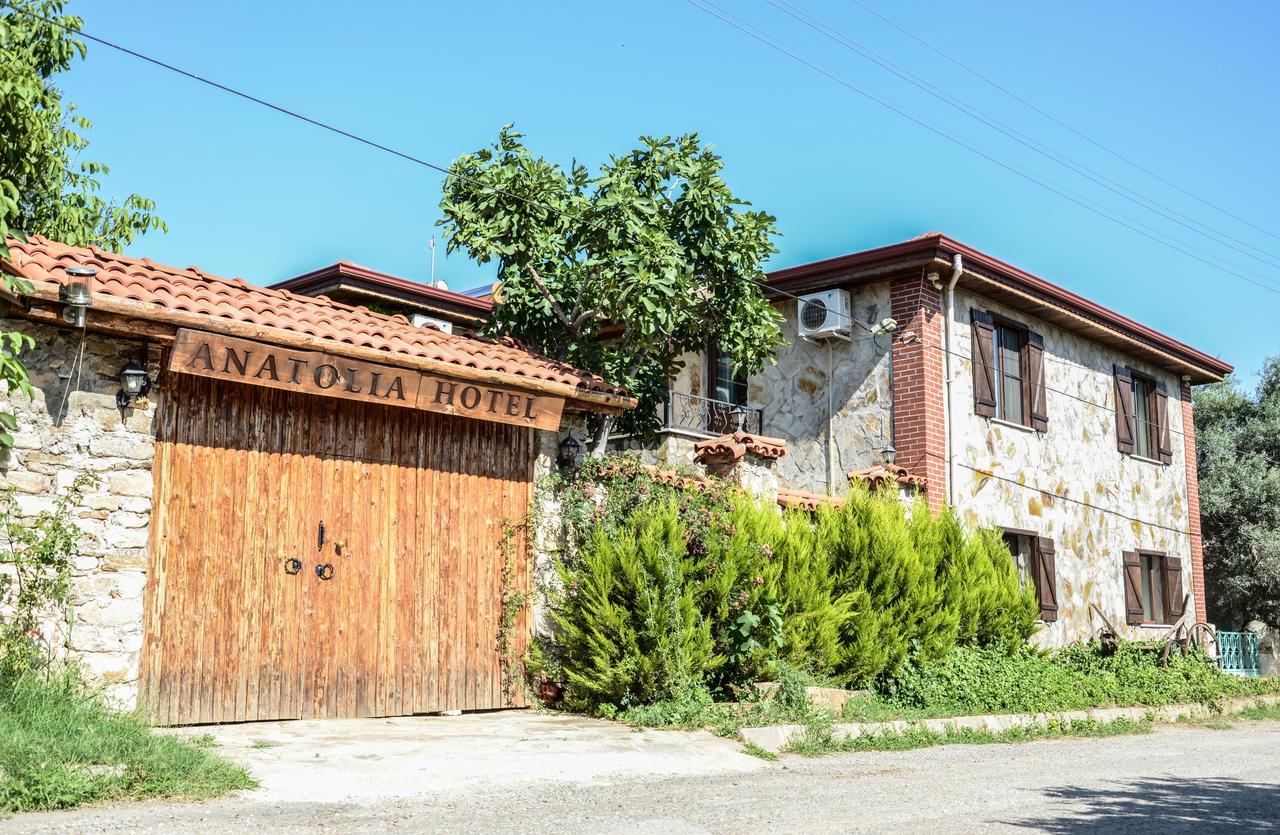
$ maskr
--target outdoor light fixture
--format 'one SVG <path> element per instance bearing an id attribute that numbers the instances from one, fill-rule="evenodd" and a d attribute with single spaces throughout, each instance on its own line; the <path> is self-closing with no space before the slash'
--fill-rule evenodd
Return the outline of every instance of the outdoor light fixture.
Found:
<path id="1" fill-rule="evenodd" d="M 139 397 L 144 395 L 149 391 L 151 384 L 150 378 L 144 369 L 135 361 L 131 359 L 126 364 L 120 373 L 121 389 L 117 392 L 116 399 L 118 407 L 122 409 L 130 407 Z"/>
<path id="2" fill-rule="evenodd" d="M 747 410 L 739 404 L 735 404 L 729 413 L 735 431 L 744 431 L 744 425 L 747 414 Z"/>
<path id="3" fill-rule="evenodd" d="M 881 450 L 881 454 L 886 464 L 892 466 L 895 464 L 897 451 L 895 447 L 890 443 Z"/>
<path id="4" fill-rule="evenodd" d="M 582 446 L 570 433 L 560 443 L 558 448 L 559 452 L 557 462 L 562 470 L 567 470 L 576 468 L 579 464 Z"/>
<path id="5" fill-rule="evenodd" d="M 98 271 L 94 268 L 84 267 L 70 267 L 65 270 L 69 280 L 59 288 L 59 299 L 65 306 L 62 315 L 63 319 L 78 328 L 85 328 L 88 309 L 92 304 L 91 281 Z"/>

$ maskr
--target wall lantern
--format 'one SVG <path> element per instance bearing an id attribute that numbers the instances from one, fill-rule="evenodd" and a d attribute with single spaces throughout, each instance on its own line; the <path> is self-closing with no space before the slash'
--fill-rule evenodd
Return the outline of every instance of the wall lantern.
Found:
<path id="1" fill-rule="evenodd" d="M 897 451 L 895 447 L 890 443 L 881 450 L 881 454 L 886 464 L 892 466 L 895 464 Z"/>
<path id="2" fill-rule="evenodd" d="M 747 410 L 740 404 L 735 404 L 729 414 L 734 431 L 744 431 L 744 425 L 747 414 Z"/>
<path id="3" fill-rule="evenodd" d="M 140 397 L 148 393 L 151 386 L 150 378 L 144 369 L 135 361 L 131 359 L 126 364 L 120 373 L 121 389 L 117 392 L 116 399 L 118 407 L 122 409 L 130 407 Z"/>
<path id="4" fill-rule="evenodd" d="M 557 462 L 562 470 L 575 469 L 579 464 L 581 456 L 582 445 L 570 433 L 560 443 L 558 447 L 559 451 Z"/>
<path id="5" fill-rule="evenodd" d="M 88 267 L 70 267 L 65 270 L 69 280 L 59 288 L 59 299 L 65 306 L 62 315 L 63 319 L 78 328 L 85 328 L 88 308 L 92 305 L 91 282 L 98 270 Z"/>

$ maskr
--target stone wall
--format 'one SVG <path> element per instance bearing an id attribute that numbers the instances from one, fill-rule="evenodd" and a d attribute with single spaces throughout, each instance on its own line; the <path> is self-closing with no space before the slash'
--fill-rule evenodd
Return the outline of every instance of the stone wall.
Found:
<path id="1" fill-rule="evenodd" d="M 1194 430 L 1185 424 L 1179 379 L 1151 365 L 960 289 L 956 294 L 953 348 L 967 359 L 959 360 L 952 411 L 955 443 L 955 503 L 969 525 L 992 525 L 1034 531 L 1055 540 L 1059 620 L 1042 628 L 1036 640 L 1048 646 L 1088 638 L 1102 624 L 1088 609 L 1095 602 L 1117 626 L 1134 638 L 1157 637 L 1167 630 L 1161 627 L 1125 627 L 1122 552 L 1139 549 L 1163 552 L 1182 559 L 1185 591 L 1190 592 L 1195 581 L 1188 530 L 1187 476 L 1181 432 Z M 1043 434 L 974 414 L 970 336 L 970 310 L 974 306 L 1025 324 L 1044 337 L 1049 429 Z M 1173 460 L 1169 466 L 1120 454 L 1116 439 L 1113 364 L 1128 365 L 1167 384 Z"/>
<path id="2" fill-rule="evenodd" d="M 20 515 L 28 518 L 53 507 L 55 497 L 81 472 L 94 472 L 101 480 L 72 512 L 84 536 L 78 557 L 74 557 L 70 607 L 46 624 L 42 639 L 58 658 L 76 658 L 90 678 L 102 683 L 111 702 L 131 708 L 136 698 L 152 490 L 153 430 L 154 405 L 144 400 L 123 412 L 116 405 L 120 370 L 129 358 L 141 359 L 143 344 L 6 318 L 4 328 L 31 334 L 37 345 L 22 356 L 37 392 L 34 401 L 14 392 L 5 399 L 20 421 L 14 448 L 0 471 L 0 485 L 13 490 Z M 154 348 L 147 367 L 154 380 L 158 371 L 158 354 Z"/>
<path id="3" fill-rule="evenodd" d="M 749 379 L 749 406 L 764 409 L 762 434 L 787 440 L 789 454 L 778 462 L 778 476 L 785 487 L 823 493 L 828 492 L 828 391 L 831 405 L 831 433 L 834 438 L 834 483 L 830 492 L 842 495 L 847 489 L 846 473 L 882 462 L 882 451 L 890 442 L 892 421 L 889 336 L 883 334 L 876 343 L 866 331 L 854 327 L 853 341 L 830 339 L 814 342 L 799 339 L 796 300 L 784 300 L 779 307 L 784 316 L 783 333 L 788 344 L 778 350 L 777 361 Z M 852 309 L 854 317 L 869 326 L 890 316 L 889 283 L 881 282 L 853 290 Z"/>

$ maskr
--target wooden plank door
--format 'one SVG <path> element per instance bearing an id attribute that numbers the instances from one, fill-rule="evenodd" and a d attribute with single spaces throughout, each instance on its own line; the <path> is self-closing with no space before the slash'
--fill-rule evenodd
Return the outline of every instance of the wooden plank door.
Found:
<path id="1" fill-rule="evenodd" d="M 296 663 L 304 574 L 286 574 L 285 559 L 295 556 L 304 527 L 289 509 L 308 504 L 309 483 L 296 472 L 307 427 L 307 415 L 289 407 L 287 394 L 243 387 L 218 388 L 211 381 L 177 377 L 163 402 L 158 420 L 148 581 L 145 597 L 140 693 L 143 704 L 161 725 L 295 717 L 299 711 L 300 669 Z"/>

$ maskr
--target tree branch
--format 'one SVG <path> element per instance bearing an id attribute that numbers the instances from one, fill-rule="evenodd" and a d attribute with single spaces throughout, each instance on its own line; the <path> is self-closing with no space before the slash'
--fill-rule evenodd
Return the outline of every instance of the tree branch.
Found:
<path id="1" fill-rule="evenodd" d="M 580 324 L 570 319 L 537 272 L 530 264 L 527 269 L 538 288 L 550 304 L 554 313 L 561 322 L 573 332 L 575 336 L 579 335 Z"/>

